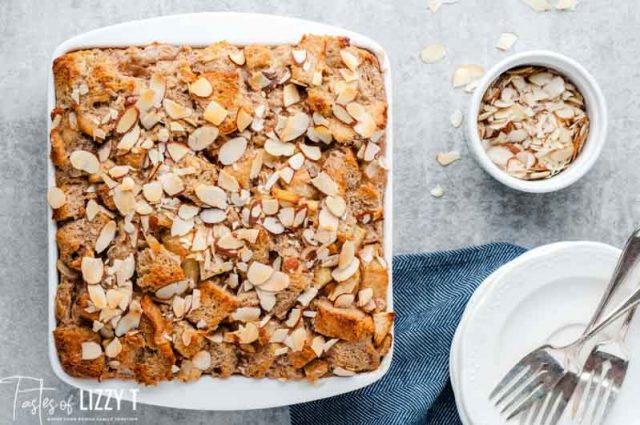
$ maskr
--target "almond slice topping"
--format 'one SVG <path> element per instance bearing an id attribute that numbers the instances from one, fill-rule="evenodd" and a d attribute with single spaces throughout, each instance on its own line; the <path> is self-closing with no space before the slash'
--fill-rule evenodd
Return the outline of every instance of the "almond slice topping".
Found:
<path id="1" fill-rule="evenodd" d="M 328 196 L 325 200 L 326 205 L 329 211 L 334 215 L 339 218 L 343 216 L 346 211 L 346 203 L 344 199 L 339 196 Z"/>
<path id="2" fill-rule="evenodd" d="M 166 174 L 159 176 L 158 180 L 161 184 L 163 189 L 168 195 L 173 196 L 180 193 L 184 190 L 184 185 L 182 181 L 179 176 L 174 173 L 166 173 Z"/>
<path id="3" fill-rule="evenodd" d="M 97 174 L 100 170 L 100 163 L 97 158 L 93 153 L 83 150 L 76 150 L 70 154 L 70 159 L 71 165 L 76 169 L 91 174 Z"/>
<path id="4" fill-rule="evenodd" d="M 228 114 L 228 111 L 224 107 L 214 100 L 212 100 L 208 105 L 204 111 L 203 116 L 205 120 L 210 122 L 215 125 L 220 125 L 224 121 Z"/>
<path id="5" fill-rule="evenodd" d="M 118 338 L 116 336 L 105 348 L 105 353 L 107 357 L 114 358 L 118 356 L 121 352 L 123 347 Z"/>
<path id="6" fill-rule="evenodd" d="M 171 157 L 175 162 L 179 162 L 183 158 L 190 152 L 189 148 L 181 143 L 171 142 L 166 145 L 167 151 Z"/>
<path id="7" fill-rule="evenodd" d="M 333 270 L 331 274 L 334 280 L 338 282 L 342 282 L 348 279 L 355 274 L 358 270 L 360 264 L 360 260 L 354 257 L 350 264 L 343 268 L 337 268 Z"/>
<path id="8" fill-rule="evenodd" d="M 104 271 L 104 267 L 102 259 L 98 258 L 88 257 L 83 257 L 81 264 L 81 268 L 83 279 L 89 284 L 95 284 L 99 283 L 102 279 Z"/>
<path id="9" fill-rule="evenodd" d="M 197 152 L 205 149 L 211 145 L 215 141 L 218 136 L 219 132 L 218 128 L 211 126 L 206 125 L 196 129 L 189 135 L 188 142 L 189 147 L 193 150 Z"/>
<path id="10" fill-rule="evenodd" d="M 297 64 L 301 64 L 305 62 L 307 57 L 307 53 L 305 49 L 293 49 L 292 51 L 292 55 L 294 59 L 294 60 Z"/>
<path id="11" fill-rule="evenodd" d="M 222 209 L 227 209 L 227 196 L 225 192 L 219 187 L 211 185 L 198 185 L 195 190 L 197 198 L 204 203 L 210 206 Z"/>
<path id="12" fill-rule="evenodd" d="M 310 117 L 306 114 L 302 112 L 297 112 L 292 116 L 288 117 L 284 128 L 278 132 L 280 139 L 284 142 L 291 141 L 303 135 L 307 130 L 309 126 L 311 121 Z"/>
<path id="13" fill-rule="evenodd" d="M 355 257 L 355 244 L 352 240 L 348 240 L 343 243 L 341 251 L 339 257 L 338 268 L 342 269 L 346 269 L 352 262 Z"/>
<path id="14" fill-rule="evenodd" d="M 161 200 L 163 192 L 162 184 L 157 181 L 152 181 L 142 186 L 143 194 L 148 201 L 153 203 L 158 202 Z"/>
<path id="15" fill-rule="evenodd" d="M 283 102 L 285 107 L 288 107 L 297 103 L 300 101 L 300 96 L 297 87 L 293 84 L 286 84 L 283 89 Z"/>
<path id="16" fill-rule="evenodd" d="M 88 342 L 83 342 L 81 345 L 81 356 L 82 360 L 94 360 L 98 358 L 102 355 L 102 349 L 99 344 L 95 342 L 90 341 Z"/>
<path id="17" fill-rule="evenodd" d="M 66 201 L 66 196 L 63 190 L 57 187 L 51 187 L 48 191 L 47 196 L 47 200 L 52 209 L 56 209 L 60 208 L 65 205 Z"/>
<path id="18" fill-rule="evenodd" d="M 238 339 L 241 344 L 248 344 L 253 342 L 257 340 L 259 336 L 259 330 L 255 323 L 250 322 L 245 325 L 240 325 L 237 331 L 234 332 Z"/>
<path id="19" fill-rule="evenodd" d="M 267 281 L 260 285 L 260 289 L 263 290 L 273 292 L 277 292 L 287 288 L 289 286 L 290 280 L 289 276 L 284 273 L 279 271 L 275 271 Z"/>
<path id="20" fill-rule="evenodd" d="M 431 64 L 436 63 L 442 60 L 446 55 L 446 50 L 443 44 L 432 44 L 425 47 L 420 53 L 420 57 L 423 62 L 427 64 Z"/>
<path id="21" fill-rule="evenodd" d="M 95 246 L 95 252 L 100 253 L 106 249 L 113 240 L 115 236 L 116 228 L 116 223 L 114 220 L 110 220 L 102 229 L 96 241 Z"/>
<path id="22" fill-rule="evenodd" d="M 358 56 L 350 51 L 345 49 L 340 50 L 340 55 L 344 64 L 352 71 L 355 72 L 360 64 L 360 60 Z"/>
<path id="23" fill-rule="evenodd" d="M 320 147 L 307 145 L 301 142 L 298 146 L 303 154 L 304 154 L 304 156 L 313 161 L 317 161 L 321 159 L 321 152 Z"/>
<path id="24" fill-rule="evenodd" d="M 104 290 L 101 285 L 95 284 L 87 285 L 88 294 L 90 299 L 97 309 L 104 309 L 107 307 L 107 303 L 106 294 Z"/>
<path id="25" fill-rule="evenodd" d="M 223 189 L 230 192 L 236 192 L 240 190 L 240 186 L 235 176 L 232 175 L 223 169 L 219 172 L 217 184 Z"/>
<path id="26" fill-rule="evenodd" d="M 194 82 L 189 85 L 189 91 L 196 96 L 204 98 L 208 97 L 213 93 L 213 88 L 209 80 L 203 77 L 200 77 Z"/>
<path id="27" fill-rule="evenodd" d="M 234 163 L 238 161 L 244 154 L 248 143 L 244 137 L 237 137 L 227 141 L 221 146 L 218 154 L 218 158 L 221 163 L 225 165 L 229 165 Z"/>
<path id="28" fill-rule="evenodd" d="M 192 359 L 193 366 L 202 371 L 205 371 L 211 367 L 211 356 L 210 352 L 205 350 L 200 350 L 202 351 L 197 352 Z"/>
<path id="29" fill-rule="evenodd" d="M 253 119 L 252 115 L 243 108 L 239 108 L 236 119 L 236 124 L 238 128 L 238 131 L 241 132 L 248 128 L 251 123 L 252 123 Z"/>
<path id="30" fill-rule="evenodd" d="M 215 224 L 223 222 L 226 218 L 226 213 L 223 209 L 212 208 L 210 209 L 203 209 L 200 214 L 200 218 L 204 223 L 211 224 Z"/>
<path id="31" fill-rule="evenodd" d="M 265 151 L 269 154 L 276 157 L 283 156 L 290 156 L 294 154 L 295 150 L 295 145 L 292 143 L 287 143 L 272 139 L 267 139 L 264 146 Z"/>
<path id="32" fill-rule="evenodd" d="M 187 118 L 191 116 L 193 111 L 189 108 L 182 105 L 170 99 L 165 98 L 162 103 L 164 108 L 166 112 L 172 119 L 177 120 Z"/>
<path id="33" fill-rule="evenodd" d="M 245 64 L 246 60 L 245 55 L 243 50 L 238 50 L 229 54 L 229 59 L 234 63 L 239 66 L 243 66 Z"/>
<path id="34" fill-rule="evenodd" d="M 154 92 L 154 107 L 160 107 L 166 91 L 166 80 L 163 75 L 157 74 L 152 74 L 150 81 L 150 87 Z"/>
<path id="35" fill-rule="evenodd" d="M 127 133 L 137 123 L 139 116 L 139 110 L 134 106 L 130 106 L 126 108 L 120 117 L 116 125 L 116 133 L 121 134 Z"/>
<path id="36" fill-rule="evenodd" d="M 338 186 L 334 180 L 324 171 L 319 173 L 316 177 L 311 180 L 311 182 L 315 187 L 326 195 L 335 196 L 338 194 Z"/>

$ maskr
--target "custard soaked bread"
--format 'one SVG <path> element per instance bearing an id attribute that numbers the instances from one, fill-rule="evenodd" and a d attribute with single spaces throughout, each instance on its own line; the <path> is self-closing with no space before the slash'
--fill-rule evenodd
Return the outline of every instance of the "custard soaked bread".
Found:
<path id="1" fill-rule="evenodd" d="M 207 375 L 224 378 L 235 374 L 259 378 L 314 380 L 333 375 L 345 376 L 376 369 L 391 345 L 393 313 L 387 311 L 388 268 L 383 252 L 386 102 L 382 71 L 375 55 L 351 45 L 347 38 L 306 35 L 297 45 L 238 47 L 222 41 L 204 49 L 160 44 L 122 49 L 94 49 L 71 52 L 54 61 L 56 108 L 52 111 L 51 160 L 55 166 L 56 184 L 48 193 L 57 227 L 60 282 L 55 306 L 57 325 L 53 336 L 65 372 L 77 377 L 132 379 L 147 385 L 173 379 L 188 381 Z"/>

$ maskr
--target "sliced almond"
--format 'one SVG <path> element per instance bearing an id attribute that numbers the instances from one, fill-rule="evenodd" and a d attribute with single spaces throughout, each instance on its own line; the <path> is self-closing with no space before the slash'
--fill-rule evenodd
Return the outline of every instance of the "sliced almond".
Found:
<path id="1" fill-rule="evenodd" d="M 193 220 L 183 220 L 179 217 L 175 217 L 172 222 L 171 231 L 171 236 L 183 236 L 191 232 L 194 226 Z"/>
<path id="2" fill-rule="evenodd" d="M 479 65 L 469 64 L 457 66 L 454 72 L 452 78 L 452 83 L 454 88 L 456 88 L 467 85 L 482 77 L 484 74 L 484 68 Z"/>
<path id="3" fill-rule="evenodd" d="M 56 209 L 60 208 L 65 205 L 66 201 L 66 196 L 63 190 L 57 187 L 51 187 L 48 191 L 47 196 L 47 200 L 52 209 Z"/>
<path id="4" fill-rule="evenodd" d="M 305 62 L 307 57 L 307 51 L 304 49 L 293 49 L 292 51 L 292 55 L 294 59 L 294 60 L 297 64 L 301 64 Z"/>
<path id="5" fill-rule="evenodd" d="M 193 366 L 199 370 L 204 371 L 208 370 L 211 366 L 211 356 L 210 352 L 205 350 L 201 350 L 194 355 L 192 359 Z"/>
<path id="6" fill-rule="evenodd" d="M 88 342 L 81 342 L 81 356 L 82 360 L 94 360 L 98 358 L 102 355 L 102 348 L 99 344 L 95 342 L 90 341 Z"/>
<path id="7" fill-rule="evenodd" d="M 105 352 L 106 356 L 110 358 L 114 358 L 118 356 L 121 352 L 123 348 L 122 344 L 121 343 L 117 337 L 114 337 L 105 348 Z"/>
<path id="8" fill-rule="evenodd" d="M 319 173 L 316 177 L 311 180 L 311 183 L 319 190 L 323 193 L 330 196 L 334 196 L 338 195 L 338 184 L 324 171 Z"/>
<path id="9" fill-rule="evenodd" d="M 107 303 L 106 294 L 104 290 L 101 285 L 95 284 L 87 285 L 88 294 L 90 299 L 96 308 L 103 309 L 107 307 Z"/>
<path id="10" fill-rule="evenodd" d="M 225 170 L 222 170 L 219 172 L 217 184 L 223 189 L 230 192 L 236 192 L 240 190 L 240 186 L 236 178 Z"/>
<path id="11" fill-rule="evenodd" d="M 86 257 L 82 257 L 81 268 L 83 279 L 89 284 L 95 284 L 99 283 L 102 279 L 104 271 L 104 267 L 102 259 L 98 258 Z"/>
<path id="12" fill-rule="evenodd" d="M 238 339 L 241 344 L 248 344 L 253 342 L 257 340 L 259 336 L 259 330 L 255 323 L 250 322 L 245 325 L 240 325 L 238 329 L 235 333 Z"/>
<path id="13" fill-rule="evenodd" d="M 189 85 L 189 91 L 196 96 L 204 98 L 208 97 L 213 93 L 213 88 L 209 80 L 203 77 L 200 77 L 194 82 Z"/>
<path id="14" fill-rule="evenodd" d="M 203 209 L 200 214 L 200 218 L 204 223 L 211 224 L 215 224 L 223 222 L 226 218 L 226 213 L 223 209 L 212 208 L 210 209 Z"/>
<path id="15" fill-rule="evenodd" d="M 262 207 L 262 211 L 263 211 L 265 215 L 275 215 L 278 211 L 279 207 L 279 203 L 277 199 L 264 199 L 261 203 Z"/>
<path id="16" fill-rule="evenodd" d="M 83 150 L 76 150 L 71 153 L 70 158 L 71 165 L 76 169 L 91 174 L 97 174 L 100 170 L 100 163 L 97 158 L 93 153 Z"/>
<path id="17" fill-rule="evenodd" d="M 154 92 L 154 107 L 160 107 L 166 91 L 166 80 L 163 75 L 157 74 L 153 74 L 150 79 L 150 87 Z"/>
<path id="18" fill-rule="evenodd" d="M 303 135 L 307 130 L 311 122 L 310 117 L 306 114 L 302 112 L 298 112 L 293 115 L 287 118 L 284 128 L 278 132 L 280 139 L 285 142 L 291 141 Z"/>
<path id="19" fill-rule="evenodd" d="M 161 183 L 157 181 L 153 181 L 143 185 L 142 188 L 144 197 L 150 202 L 154 203 L 159 202 L 162 197 L 163 193 L 163 189 Z"/>
<path id="20" fill-rule="evenodd" d="M 552 7 L 548 0 L 522 0 L 533 9 L 538 12 L 543 12 L 548 11 L 552 9 Z"/>
<path id="21" fill-rule="evenodd" d="M 344 123 L 349 125 L 353 123 L 355 121 L 354 120 L 344 107 L 336 103 L 332 106 L 332 111 L 334 116 L 339 120 Z"/>
<path id="22" fill-rule="evenodd" d="M 376 144 L 371 142 L 369 142 L 366 146 L 364 153 L 363 158 L 365 162 L 370 162 L 374 160 L 380 151 L 380 147 Z"/>
<path id="23" fill-rule="evenodd" d="M 280 234 L 284 232 L 284 226 L 280 223 L 278 219 L 273 217 L 266 217 L 263 222 L 263 227 L 268 231 L 273 234 Z"/>
<path id="24" fill-rule="evenodd" d="M 155 94 L 154 90 L 150 89 L 144 89 L 141 93 L 137 100 L 136 105 L 139 111 L 144 112 L 148 111 L 150 109 L 154 106 Z"/>
<path id="25" fill-rule="evenodd" d="M 353 294 L 343 294 L 339 296 L 338 296 L 334 302 L 334 306 L 338 308 L 348 308 L 352 307 L 355 297 Z"/>
<path id="26" fill-rule="evenodd" d="M 352 240 L 348 240 L 343 243 L 339 257 L 338 268 L 345 269 L 350 266 L 353 261 L 355 257 L 355 244 Z"/>
<path id="27" fill-rule="evenodd" d="M 283 89 L 283 103 L 286 108 L 297 103 L 300 101 L 300 96 L 297 87 L 293 84 L 286 84 Z"/>
<path id="28" fill-rule="evenodd" d="M 321 151 L 319 147 L 315 146 L 307 145 L 303 143 L 299 143 L 298 146 L 303 154 L 304 154 L 304 156 L 313 161 L 317 161 L 321 159 Z"/>
<path id="29" fill-rule="evenodd" d="M 281 156 L 291 156 L 295 151 L 295 145 L 291 143 L 287 143 L 272 139 L 267 139 L 264 146 L 265 151 L 270 155 L 278 157 Z"/>
<path id="30" fill-rule="evenodd" d="M 140 137 L 141 131 L 139 125 L 134 125 L 134 127 L 128 132 L 123 135 L 116 148 L 120 151 L 128 152 L 135 146 L 138 141 Z"/>
<path id="31" fill-rule="evenodd" d="M 425 63 L 430 64 L 436 63 L 442 60 L 446 55 L 446 50 L 443 44 L 432 44 L 427 46 L 421 51 L 420 56 L 421 60 Z"/>
<path id="32" fill-rule="evenodd" d="M 334 367 L 332 371 L 333 374 L 337 376 L 344 377 L 350 377 L 355 375 L 356 373 L 353 371 L 340 367 Z"/>
<path id="33" fill-rule="evenodd" d="M 257 307 L 240 307 L 234 311 L 231 315 L 231 319 L 236 321 L 247 322 L 254 322 L 259 320 L 261 312 L 261 309 Z"/>
<path id="34" fill-rule="evenodd" d="M 193 111 L 189 108 L 182 105 L 170 99 L 165 98 L 162 102 L 165 111 L 172 119 L 177 120 L 187 118 L 191 116 Z"/>
<path id="35" fill-rule="evenodd" d="M 293 170 L 298 170 L 304 165 L 305 157 L 304 155 L 300 153 L 296 153 L 287 160 L 289 164 Z"/>
<path id="36" fill-rule="evenodd" d="M 343 216 L 346 211 L 347 206 L 345 201 L 342 197 L 338 196 L 328 196 L 325 200 L 326 205 L 329 211 L 335 216 L 339 218 Z"/>
<path id="37" fill-rule="evenodd" d="M 203 118 L 207 121 L 217 126 L 221 124 L 224 121 L 228 114 L 228 111 L 224 107 L 214 100 L 212 100 L 205 109 L 203 113 Z"/>
<path id="38" fill-rule="evenodd" d="M 162 186 L 163 190 L 170 196 L 176 195 L 184 191 L 184 185 L 182 181 L 178 175 L 174 173 L 167 173 L 158 177 L 158 180 Z"/>
<path id="39" fill-rule="evenodd" d="M 243 50 L 238 50 L 229 54 L 229 59 L 234 63 L 239 66 L 243 66 L 244 65 L 246 60 L 245 55 Z"/>
<path id="40" fill-rule="evenodd" d="M 255 261 L 251 263 L 247 272 L 247 277 L 249 281 L 255 286 L 259 286 L 265 283 L 273 274 L 274 270 L 271 266 L 260 263 L 260 262 Z"/>
<path id="41" fill-rule="evenodd" d="M 338 282 L 344 281 L 348 279 L 356 273 L 359 267 L 360 263 L 359 258 L 353 258 L 352 262 L 348 266 L 344 268 L 337 268 L 333 270 L 331 274 L 334 280 Z"/>
<path id="42" fill-rule="evenodd" d="M 222 249 L 231 250 L 235 250 L 240 249 L 244 247 L 244 242 L 241 240 L 235 237 L 235 235 L 231 233 L 227 233 L 216 241 L 216 245 Z"/>
<path id="43" fill-rule="evenodd" d="M 196 187 L 195 193 L 199 200 L 210 206 L 222 209 L 227 209 L 227 196 L 225 192 L 219 187 L 211 185 L 200 185 Z"/>
<path id="44" fill-rule="evenodd" d="M 497 44 L 496 43 L 496 48 L 500 50 L 505 51 L 509 50 L 515 43 L 518 39 L 518 36 L 514 33 L 503 33 L 499 38 Z"/>
<path id="45" fill-rule="evenodd" d="M 266 291 L 274 292 L 278 292 L 288 287 L 290 283 L 290 279 L 288 275 L 284 273 L 279 271 L 275 271 L 267 281 L 260 285 L 260 289 Z"/>
<path id="46" fill-rule="evenodd" d="M 463 121 L 463 115 L 461 111 L 460 110 L 456 110 L 451 114 L 450 119 L 450 121 L 452 125 L 456 128 L 460 127 Z"/>
<path id="47" fill-rule="evenodd" d="M 121 336 L 130 331 L 137 328 L 139 325 L 141 317 L 141 313 L 138 311 L 131 311 L 124 316 L 120 320 L 117 325 L 115 331 L 116 336 Z"/>
<path id="48" fill-rule="evenodd" d="M 117 124 L 115 129 L 117 134 L 122 134 L 126 133 L 131 130 L 134 125 L 138 122 L 139 114 L 139 110 L 134 106 L 130 106 L 126 108 L 118 120 Z"/>
<path id="49" fill-rule="evenodd" d="M 441 152 L 437 154 L 436 159 L 440 165 L 445 166 L 449 165 L 454 162 L 460 159 L 460 153 L 457 151 L 451 151 L 449 152 Z"/>
<path id="50" fill-rule="evenodd" d="M 234 163 L 238 161 L 244 154 L 248 143 L 244 137 L 237 137 L 231 139 L 227 141 L 221 146 L 218 154 L 218 158 L 221 163 L 225 165 L 229 165 Z"/>
<path id="51" fill-rule="evenodd" d="M 239 108 L 236 119 L 236 124 L 238 128 L 238 131 L 242 132 L 243 131 L 252 123 L 253 119 L 252 115 L 243 108 Z"/>
<path id="52" fill-rule="evenodd" d="M 115 236 L 116 228 L 116 221 L 110 220 L 102 229 L 96 241 L 95 246 L 95 252 L 100 253 L 106 249 L 113 240 Z"/>
<path id="53" fill-rule="evenodd" d="M 487 150 L 487 154 L 493 163 L 504 169 L 506 167 L 508 160 L 513 157 L 513 153 L 507 148 L 503 146 L 495 146 Z"/>
<path id="54" fill-rule="evenodd" d="M 197 152 L 205 149 L 211 145 L 215 141 L 218 136 L 219 132 L 218 128 L 211 126 L 206 125 L 196 129 L 189 135 L 188 142 L 189 147 L 193 150 Z"/>
<path id="55" fill-rule="evenodd" d="M 444 190 L 442 186 L 438 185 L 431 189 L 430 194 L 435 198 L 441 198 L 444 194 Z"/>
<path id="56" fill-rule="evenodd" d="M 351 51 L 344 49 L 340 50 L 340 55 L 343 62 L 351 71 L 355 72 L 360 64 L 360 58 L 355 54 Z"/>

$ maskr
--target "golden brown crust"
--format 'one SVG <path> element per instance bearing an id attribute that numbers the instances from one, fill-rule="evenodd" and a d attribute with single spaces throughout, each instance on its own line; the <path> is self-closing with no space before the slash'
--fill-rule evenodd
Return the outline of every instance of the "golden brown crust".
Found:
<path id="1" fill-rule="evenodd" d="M 201 305 L 189 313 L 187 317 L 193 324 L 202 321 L 206 324 L 206 328 L 210 331 L 215 330 L 219 324 L 229 316 L 239 305 L 239 300 L 234 296 L 211 281 L 201 282 L 199 287 L 201 295 L 200 301 Z"/>
<path id="2" fill-rule="evenodd" d="M 369 338 L 372 336 L 374 328 L 372 318 L 360 310 L 353 308 L 340 308 L 334 307 L 328 300 L 319 300 L 317 303 L 317 314 L 314 322 L 315 330 L 319 333 L 326 336 L 339 338 L 347 341 L 354 342 Z"/>
<path id="3" fill-rule="evenodd" d="M 82 360 L 82 343 L 87 342 L 100 343 L 100 337 L 91 331 L 91 329 L 74 325 L 59 325 L 54 331 L 54 338 L 56 347 L 61 364 L 64 370 L 72 376 L 79 377 L 100 378 L 105 368 L 105 357 L 101 355 L 95 359 L 91 360 Z"/>

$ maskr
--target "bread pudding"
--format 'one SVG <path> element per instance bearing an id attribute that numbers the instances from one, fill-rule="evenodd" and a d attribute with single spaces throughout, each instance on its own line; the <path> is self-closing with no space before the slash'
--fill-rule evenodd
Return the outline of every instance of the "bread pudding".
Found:
<path id="1" fill-rule="evenodd" d="M 233 45 L 223 41 L 204 48 L 156 44 L 138 47 L 89 49 L 70 52 L 56 59 L 53 66 L 56 99 L 50 136 L 56 186 L 49 189 L 48 198 L 57 227 L 59 283 L 55 300 L 55 344 L 62 367 L 71 376 L 99 379 L 130 379 L 150 386 L 164 380 L 193 381 L 204 375 L 313 380 L 375 370 L 391 347 L 393 315 L 386 307 L 389 277 L 383 246 L 387 105 L 382 71 L 375 55 L 351 44 L 348 38 L 307 35 L 296 45 Z"/>

